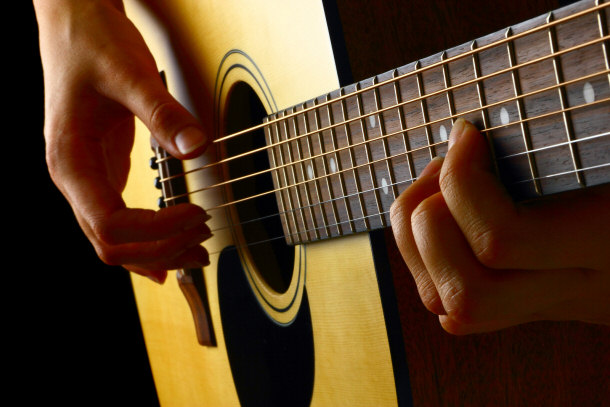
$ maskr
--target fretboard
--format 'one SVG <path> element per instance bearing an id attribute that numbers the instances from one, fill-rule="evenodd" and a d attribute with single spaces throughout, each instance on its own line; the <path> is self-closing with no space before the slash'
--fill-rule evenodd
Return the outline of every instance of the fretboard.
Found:
<path id="1" fill-rule="evenodd" d="M 266 120 L 265 132 L 277 198 L 286 240 L 290 244 L 302 243 L 390 226 L 389 210 L 392 203 L 418 176 L 432 158 L 447 153 L 447 139 L 454 121 L 461 116 L 475 123 L 488 138 L 500 179 L 514 198 L 520 200 L 610 182 L 610 46 L 607 3 L 584 1 L 332 92 L 270 116 Z"/>

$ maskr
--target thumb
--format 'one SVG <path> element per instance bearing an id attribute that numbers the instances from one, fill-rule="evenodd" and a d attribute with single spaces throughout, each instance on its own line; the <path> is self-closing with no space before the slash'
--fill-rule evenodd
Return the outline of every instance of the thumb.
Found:
<path id="1" fill-rule="evenodd" d="M 210 139 L 198 120 L 169 93 L 156 69 L 149 66 L 143 66 L 140 72 L 136 69 L 129 74 L 133 78 L 125 78 L 128 86 L 117 86 L 118 91 L 115 99 L 121 103 L 144 123 L 158 143 L 170 154 L 179 159 L 193 158 L 201 154 L 209 144 Z"/>

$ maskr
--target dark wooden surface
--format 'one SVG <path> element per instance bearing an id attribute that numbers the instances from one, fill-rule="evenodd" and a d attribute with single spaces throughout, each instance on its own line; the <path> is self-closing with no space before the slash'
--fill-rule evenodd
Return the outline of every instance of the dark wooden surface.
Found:
<path id="1" fill-rule="evenodd" d="M 495 333 L 458 337 L 447 334 L 440 328 L 437 318 L 426 310 L 419 299 L 414 283 L 395 246 L 391 230 L 386 229 L 386 241 L 397 295 L 414 405 L 422 406 L 610 406 L 610 329 L 587 324 L 542 322 L 524 325 Z M 354 80 L 359 80 L 541 14 L 558 6 L 554 2 L 544 1 L 479 2 L 475 1 L 444 2 L 414 1 L 383 1 L 383 7 L 374 7 L 364 1 L 339 0 L 340 12 L 343 22 L 355 17 L 363 23 L 344 25 Z"/>

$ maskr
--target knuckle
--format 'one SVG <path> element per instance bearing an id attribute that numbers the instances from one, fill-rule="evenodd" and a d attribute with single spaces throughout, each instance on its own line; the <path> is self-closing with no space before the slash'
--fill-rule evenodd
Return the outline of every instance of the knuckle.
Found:
<path id="1" fill-rule="evenodd" d="M 464 166 L 457 165 L 453 162 L 447 161 L 443 168 L 439 177 L 439 185 L 443 195 L 455 195 L 458 193 L 460 180 L 468 179 L 469 177 Z"/>
<path id="2" fill-rule="evenodd" d="M 474 227 L 471 233 L 470 245 L 477 260 L 483 265 L 487 267 L 496 269 L 509 267 L 510 259 L 512 258 L 511 239 L 506 227 L 496 224 L 487 224 Z"/>
<path id="3" fill-rule="evenodd" d="M 419 294 L 423 304 L 429 311 L 435 314 L 440 315 L 445 313 L 444 307 L 442 302 L 435 287 L 431 284 L 424 286 L 420 286 L 418 283 L 418 288 Z"/>
<path id="4" fill-rule="evenodd" d="M 98 256 L 105 264 L 112 265 L 119 265 L 123 263 L 120 257 L 115 249 L 111 246 L 102 243 L 94 245 L 96 252 Z"/>
<path id="5" fill-rule="evenodd" d="M 443 287 L 441 297 L 448 317 L 457 323 L 465 325 L 470 324 L 481 322 L 481 312 L 483 308 L 482 299 L 472 287 L 464 285 L 461 281 L 458 285 L 454 282 L 448 282 Z"/>
<path id="6" fill-rule="evenodd" d="M 173 125 L 175 123 L 179 122 L 179 111 L 174 101 L 164 100 L 155 104 L 151 111 L 149 123 L 150 121 L 151 130 L 155 135 L 164 138 L 170 137 L 166 133 Z"/>
<path id="7" fill-rule="evenodd" d="M 401 226 L 405 224 L 405 208 L 400 195 L 392 204 L 390 208 L 390 221 L 393 226 Z"/>
<path id="8" fill-rule="evenodd" d="M 411 214 L 411 221 L 414 230 L 427 225 L 436 212 L 436 207 L 430 199 L 425 199 L 415 208 Z"/>

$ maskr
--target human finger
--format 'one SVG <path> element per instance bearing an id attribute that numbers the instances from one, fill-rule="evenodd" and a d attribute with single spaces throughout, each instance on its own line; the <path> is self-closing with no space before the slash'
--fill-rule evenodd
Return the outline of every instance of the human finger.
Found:
<path id="1" fill-rule="evenodd" d="M 201 154 L 209 144 L 210 138 L 207 131 L 196 118 L 169 93 L 158 72 L 152 56 L 147 49 L 141 49 L 139 53 L 131 57 L 140 60 L 126 64 L 121 64 L 119 71 L 112 76 L 102 76 L 102 82 L 96 86 L 102 94 L 124 106 L 142 121 L 160 145 L 173 156 L 180 159 L 186 159 L 195 157 Z M 117 59 L 114 63 L 120 63 L 120 58 Z M 106 79 L 112 77 L 112 82 Z M 140 35 L 137 31 L 134 35 Z"/>
<path id="2" fill-rule="evenodd" d="M 82 222 L 82 227 L 95 249 L 101 260 L 110 265 L 128 265 L 140 265 L 140 269 L 146 269 L 153 270 L 161 264 L 171 264 L 177 267 L 185 267 L 185 261 L 192 261 L 196 259 L 191 258 L 184 260 L 181 256 L 186 252 L 196 247 L 213 235 L 208 226 L 202 223 L 163 239 L 131 242 L 127 243 L 112 244 L 102 240 L 93 232 L 88 224 Z M 201 247 L 201 255 L 197 260 L 202 261 L 207 260 L 207 252 Z M 155 267 L 148 266 L 155 264 Z"/>
<path id="3" fill-rule="evenodd" d="M 448 206 L 480 262 L 492 268 L 512 268 L 545 269 L 565 267 L 600 267 L 596 262 L 604 241 L 610 240 L 610 217 L 603 217 L 609 196 L 608 187 L 604 192 L 590 191 L 574 196 L 564 196 L 531 204 L 515 204 L 495 174 L 486 140 L 471 123 L 459 119 L 455 123 L 450 136 L 450 146 L 440 178 L 441 190 Z M 598 223 L 586 218 L 596 214 L 600 217 Z M 606 238 L 591 241 L 590 236 L 606 236 Z"/>
<path id="4" fill-rule="evenodd" d="M 136 264 L 129 264 L 123 265 L 124 268 L 135 273 L 151 278 L 156 282 L 162 284 L 165 280 L 168 270 L 199 268 L 209 265 L 209 254 L 202 246 L 196 246 L 185 251 L 176 257 L 171 259 L 161 259 L 152 263 Z"/>
<path id="5" fill-rule="evenodd" d="M 436 194 L 422 202 L 414 212 L 412 218 L 415 241 L 423 262 L 438 292 L 447 315 L 440 319 L 445 329 L 452 333 L 461 334 L 489 331 L 541 319 L 569 319 L 575 316 L 574 310 L 581 293 L 590 287 L 588 270 L 579 269 L 539 270 L 519 270 L 513 269 L 499 270 L 486 267 L 479 262 L 446 204 L 442 194 Z"/>
<path id="6" fill-rule="evenodd" d="M 391 206 L 390 213 L 392 228 L 397 245 L 416 283 L 420 297 L 427 309 L 436 314 L 444 314 L 445 312 L 435 287 L 428 273 L 415 244 L 411 222 L 411 216 L 416 207 L 428 197 L 440 191 L 438 179 L 443 160 L 441 156 L 431 161 L 422 172 L 416 181 L 405 190 L 395 201 Z"/>
<path id="7" fill-rule="evenodd" d="M 203 209 L 195 205 L 185 204 L 175 205 L 156 211 L 150 210 L 125 208 L 114 212 L 105 220 L 100 230 L 100 234 L 106 243 L 117 244 L 135 242 L 155 241 L 170 237 L 198 227 L 206 227 L 205 222 L 211 218 Z"/>

